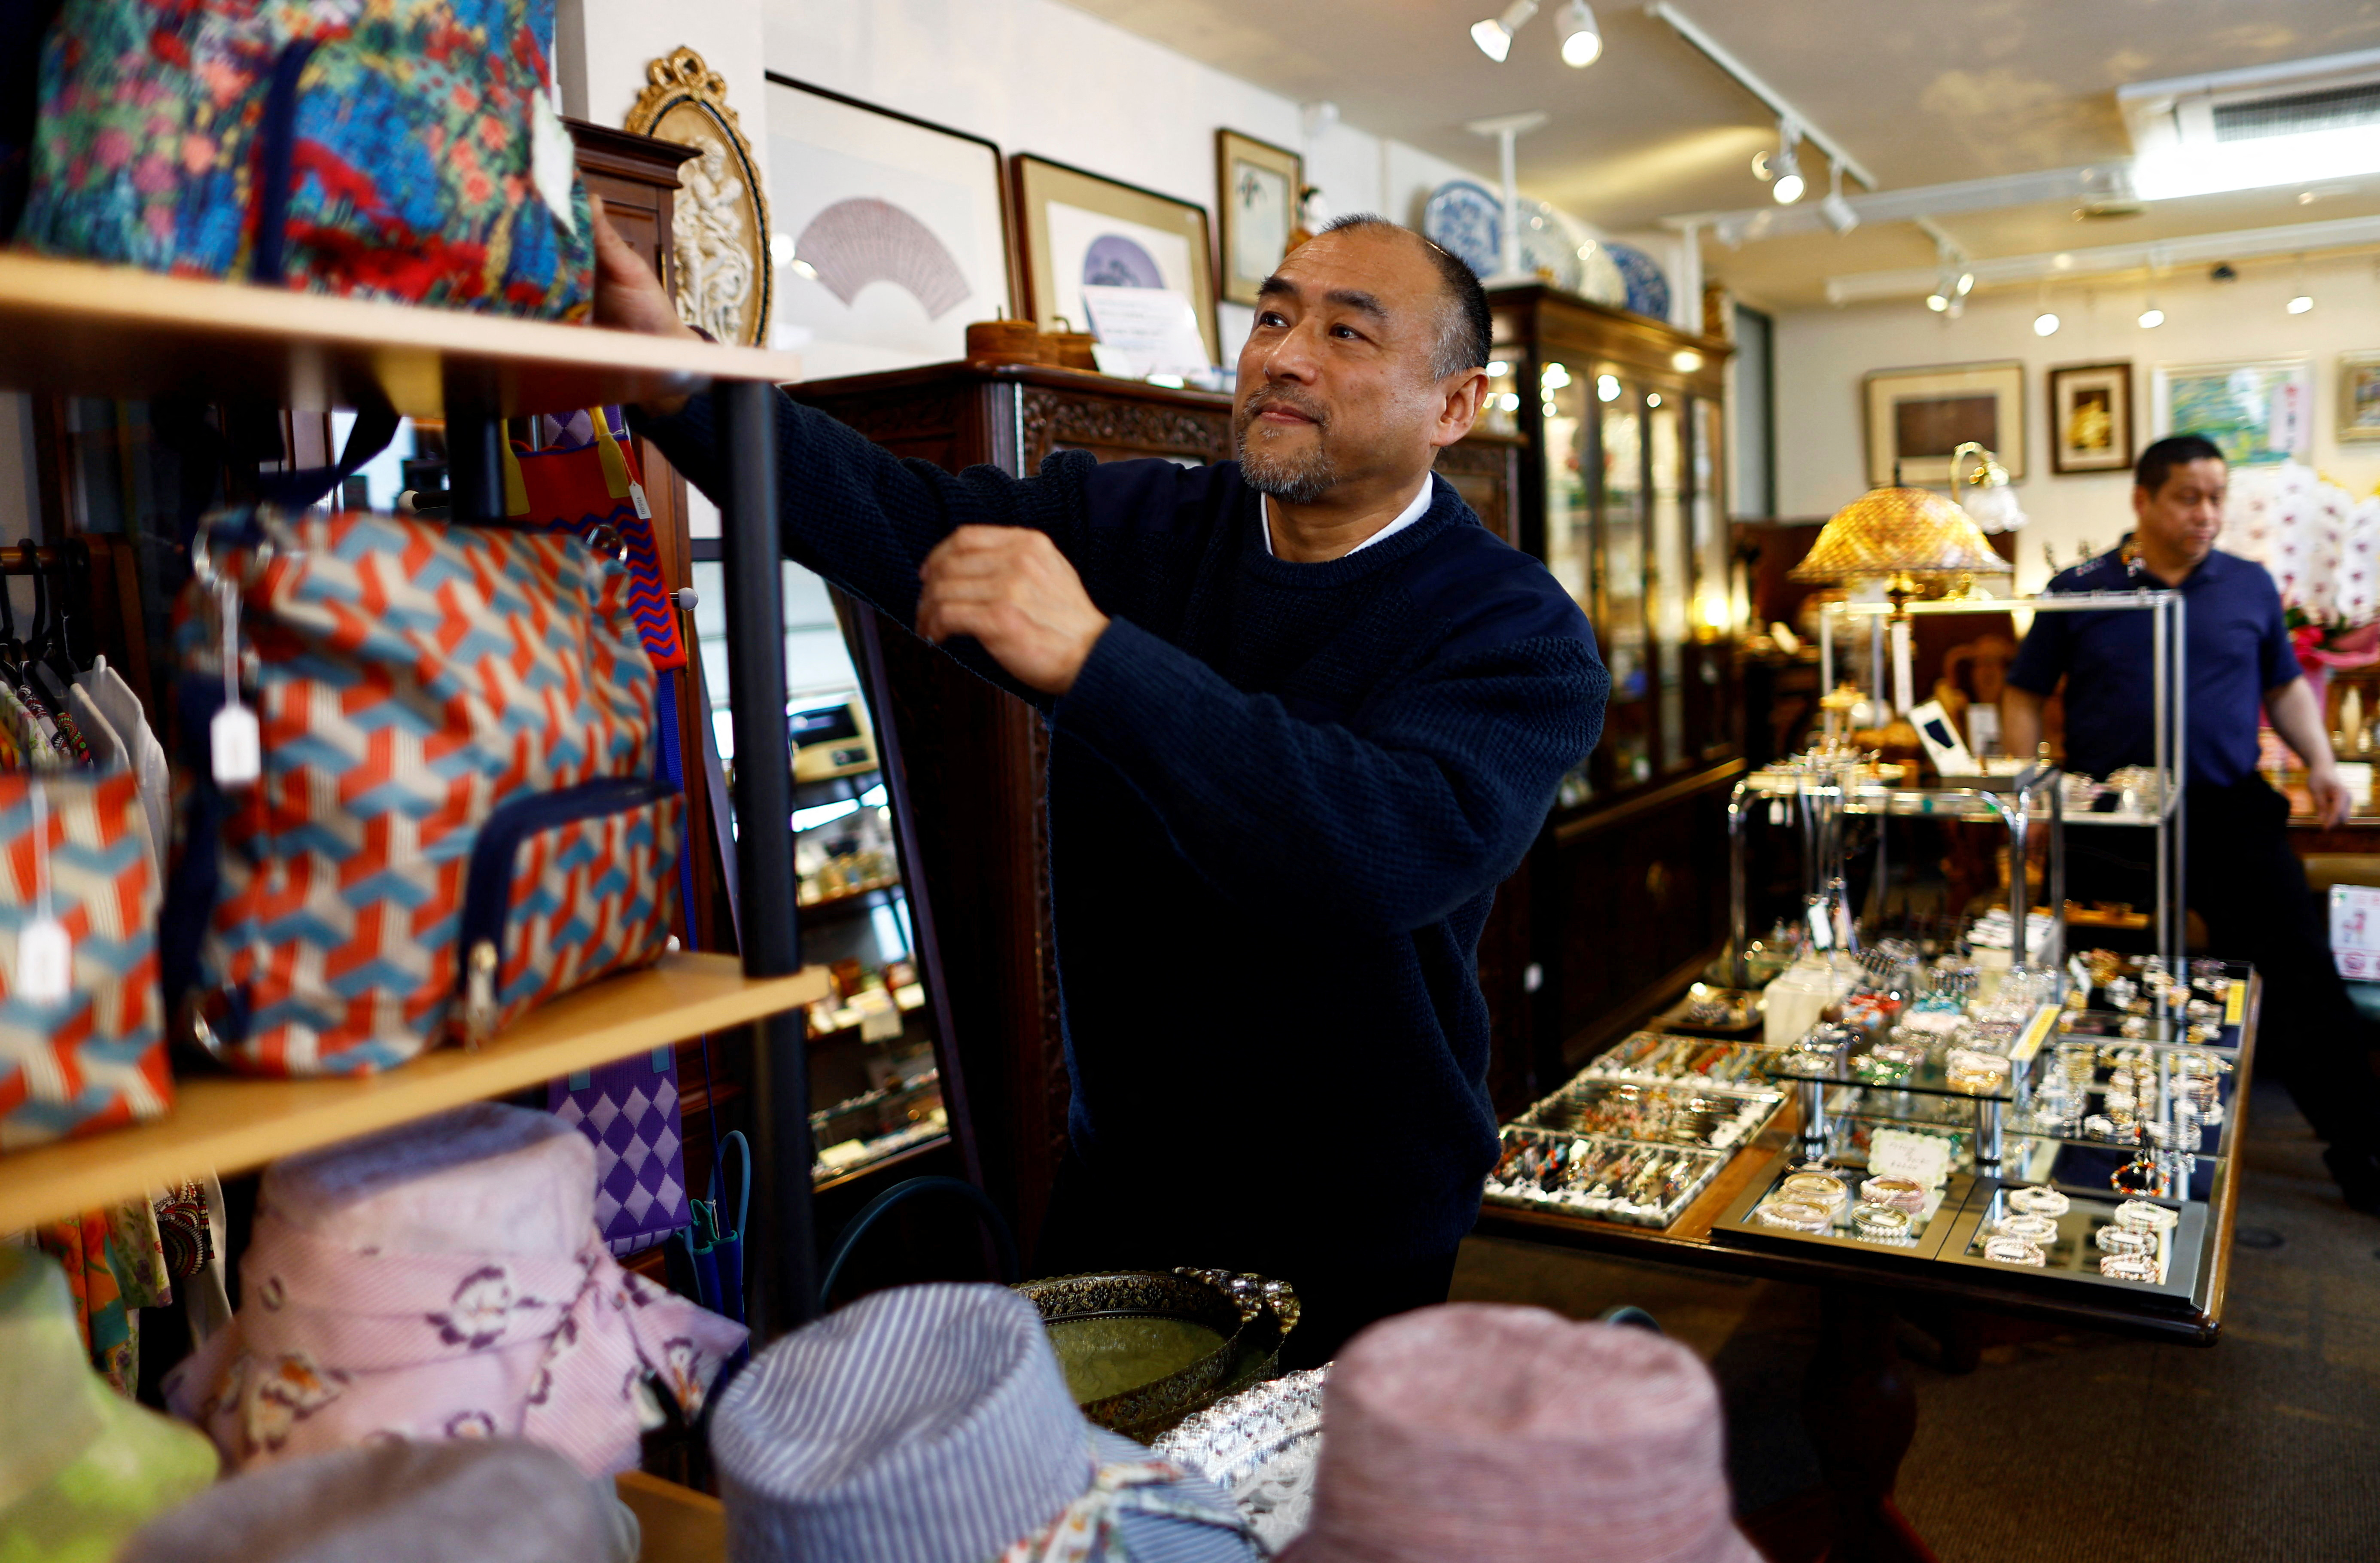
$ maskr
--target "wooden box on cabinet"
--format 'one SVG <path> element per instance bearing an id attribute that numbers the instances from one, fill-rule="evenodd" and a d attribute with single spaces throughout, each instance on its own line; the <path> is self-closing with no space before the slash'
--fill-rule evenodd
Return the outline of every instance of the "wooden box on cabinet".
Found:
<path id="1" fill-rule="evenodd" d="M 1044 801 L 1047 736 L 1039 714 L 895 627 L 880 626 L 892 719 L 901 738 L 928 892 L 934 905 L 973 1121 L 989 1191 L 1007 1208 L 1029 1251 L 1063 1149 L 1068 1093 L 1059 1019 Z M 837 417 L 892 451 L 955 471 L 978 463 L 1029 475 L 1054 451 L 1082 448 L 1105 460 L 1152 458 L 1197 464 L 1232 455 L 1231 397 L 1064 370 L 954 364 L 788 386 L 790 394 Z M 1492 528 L 1512 535 L 1519 444 L 1506 436 L 1483 436 L 1444 453 L 1438 466 Z M 1525 959 L 1513 960 L 1512 915 L 1502 907 L 1482 946 L 1482 969 L 1497 987 L 1519 988 Z M 1526 1057 L 1500 1058 L 1498 1074 L 1526 1074 Z"/>

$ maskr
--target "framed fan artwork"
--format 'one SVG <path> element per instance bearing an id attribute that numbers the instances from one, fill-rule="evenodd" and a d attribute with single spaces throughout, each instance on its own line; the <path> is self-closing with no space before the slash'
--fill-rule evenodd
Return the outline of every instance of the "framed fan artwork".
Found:
<path id="1" fill-rule="evenodd" d="M 806 379 L 833 378 L 964 359 L 967 324 L 1015 314 L 1001 149 L 989 140 L 770 73 L 766 118 L 777 293 L 771 346 L 802 354 Z"/>
<path id="2" fill-rule="evenodd" d="M 1210 364 L 1218 360 L 1216 299 L 1208 211 L 1202 206 L 1029 154 L 1011 158 L 1028 311 L 1047 332 L 1062 319 L 1078 330 L 1090 329 L 1087 286 L 1168 290 L 1187 302 Z"/>

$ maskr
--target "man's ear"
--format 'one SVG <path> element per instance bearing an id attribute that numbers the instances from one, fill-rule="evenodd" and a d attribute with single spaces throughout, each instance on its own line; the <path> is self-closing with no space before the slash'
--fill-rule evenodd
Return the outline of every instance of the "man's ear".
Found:
<path id="1" fill-rule="evenodd" d="M 1433 439 L 1434 444 L 1442 447 L 1457 443 L 1470 433 L 1483 409 L 1489 379 L 1483 368 L 1451 376 L 1444 382 L 1445 400 Z"/>

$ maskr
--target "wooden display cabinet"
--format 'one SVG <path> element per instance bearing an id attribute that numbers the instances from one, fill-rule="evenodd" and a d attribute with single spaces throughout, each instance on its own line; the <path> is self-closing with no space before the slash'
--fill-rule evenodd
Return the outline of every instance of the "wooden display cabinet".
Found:
<path id="1" fill-rule="evenodd" d="M 1551 817 L 1526 869 L 1532 996 L 1530 1068 L 1504 1081 L 1497 1105 L 1508 1112 L 1566 1078 L 1574 1066 L 1672 996 L 1718 948 L 1726 934 L 1725 798 L 1743 766 L 1731 620 L 1736 592 L 1724 494 L 1725 367 L 1730 345 L 1540 285 L 1491 292 L 1495 331 L 1488 428 L 1517 442 L 1517 545 L 1538 556 L 1588 614 L 1613 681 L 1602 742 L 1563 783 Z"/>

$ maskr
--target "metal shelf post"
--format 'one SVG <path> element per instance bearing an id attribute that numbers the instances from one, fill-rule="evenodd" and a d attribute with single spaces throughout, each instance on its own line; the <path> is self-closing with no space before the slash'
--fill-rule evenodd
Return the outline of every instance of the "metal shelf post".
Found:
<path id="1" fill-rule="evenodd" d="M 799 969 L 799 948 L 791 817 L 791 743 L 787 727 L 781 555 L 777 513 L 774 386 L 764 382 L 718 382 L 713 394 L 722 494 L 722 522 L 730 686 L 735 752 L 734 788 L 743 966 L 748 976 L 776 976 Z M 762 1247 L 754 1318 L 761 1343 L 814 1317 L 818 1307 L 805 1016 L 796 1011 L 771 1017 L 754 1027 L 752 1115 L 756 1134 L 757 1228 Z"/>

